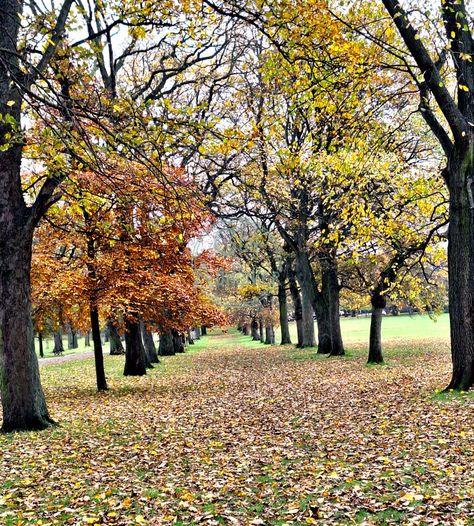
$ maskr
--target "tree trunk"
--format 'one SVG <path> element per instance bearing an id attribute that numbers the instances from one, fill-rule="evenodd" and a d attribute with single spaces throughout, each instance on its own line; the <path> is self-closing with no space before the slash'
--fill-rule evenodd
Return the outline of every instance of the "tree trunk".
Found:
<path id="1" fill-rule="evenodd" d="M 330 337 L 331 348 L 330 353 L 331 356 L 340 356 L 345 354 L 344 349 L 340 325 L 340 308 L 339 291 L 340 291 L 338 279 L 336 262 L 333 256 L 329 256 L 327 262 L 327 267 L 323 270 L 322 282 L 324 294 L 326 301 L 328 310 Z"/>
<path id="2" fill-rule="evenodd" d="M 10 170 L 20 169 L 20 148 L 15 158 L 11 152 L 3 152 L 0 157 L 0 368 L 0 388 L 3 413 L 3 431 L 8 432 L 16 430 L 37 430 L 46 428 L 53 423 L 49 416 L 40 380 L 37 356 L 34 350 L 34 334 L 31 313 L 30 278 L 32 231 L 19 224 L 23 219 L 10 201 L 14 197 L 4 187 L 6 178 L 11 177 Z M 8 153 L 14 157 L 8 160 Z"/>
<path id="3" fill-rule="evenodd" d="M 256 341 L 260 341 L 259 324 L 256 318 L 254 317 L 253 316 L 251 323 L 251 332 L 252 340 Z"/>
<path id="4" fill-rule="evenodd" d="M 195 339 L 195 340 L 199 340 L 201 338 L 201 334 L 200 327 L 196 327 L 192 330 L 194 331 Z"/>
<path id="5" fill-rule="evenodd" d="M 71 349 L 78 349 L 77 333 L 72 327 L 72 325 L 68 323 L 67 326 L 68 347 L 69 351 Z"/>
<path id="6" fill-rule="evenodd" d="M 273 345 L 275 344 L 275 333 L 273 325 L 270 324 L 265 326 L 265 342 L 263 343 Z"/>
<path id="7" fill-rule="evenodd" d="M 61 329 L 58 329 L 54 334 L 54 347 L 52 352 L 56 355 L 60 355 L 64 352 L 64 348 L 63 344 L 62 335 Z"/>
<path id="8" fill-rule="evenodd" d="M 243 327 L 242 331 L 244 335 L 249 336 L 251 333 L 250 328 L 248 324 L 245 324 Z"/>
<path id="9" fill-rule="evenodd" d="M 148 357 L 149 363 L 159 363 L 159 359 L 157 353 L 155 344 L 153 338 L 152 332 L 147 329 L 145 323 L 142 321 L 140 321 L 141 330 L 142 332 L 142 336 L 144 347 Z"/>
<path id="10" fill-rule="evenodd" d="M 369 347 L 368 363 L 383 363 L 382 344 L 382 338 L 381 331 L 383 316 L 383 310 L 386 306 L 386 298 L 376 293 L 372 295 L 371 300 L 372 309 L 370 330 Z"/>
<path id="11" fill-rule="evenodd" d="M 90 331 L 87 331 L 85 334 L 84 339 L 85 337 L 85 345 L 86 347 L 90 347 L 91 346 L 90 339 Z"/>
<path id="12" fill-rule="evenodd" d="M 301 298 L 299 290 L 297 285 L 296 278 L 294 271 L 291 264 L 290 264 L 288 268 L 288 277 L 290 292 L 292 298 L 294 309 L 294 316 L 297 328 L 297 342 L 296 346 L 300 349 L 303 345 L 303 337 L 302 314 L 302 309 Z"/>
<path id="13" fill-rule="evenodd" d="M 110 319 L 107 323 L 109 335 L 110 345 L 110 355 L 121 355 L 126 354 L 119 334 L 117 328 Z"/>
<path id="14" fill-rule="evenodd" d="M 194 344 L 194 340 L 193 335 L 191 329 L 188 328 L 187 331 L 187 340 L 189 345 L 193 345 Z"/>
<path id="15" fill-rule="evenodd" d="M 447 389 L 467 390 L 473 385 L 474 379 L 474 219 L 473 212 L 474 203 L 470 203 L 469 192 L 474 192 L 473 177 L 474 177 L 472 143 L 463 154 L 456 152 L 450 160 L 448 167 L 450 175 L 449 185 L 450 195 L 449 212 L 448 253 L 449 287 L 449 307 L 452 361 L 453 365 L 452 377 Z"/>
<path id="16" fill-rule="evenodd" d="M 183 337 L 176 329 L 172 329 L 171 334 L 172 332 L 173 343 L 174 353 L 183 353 L 185 352 L 185 348 L 184 344 Z"/>
<path id="17" fill-rule="evenodd" d="M 207 327 L 204 325 L 202 325 L 201 328 L 201 332 L 202 336 L 206 336 L 207 334 Z"/>
<path id="18" fill-rule="evenodd" d="M 44 356 L 43 337 L 43 335 L 41 331 L 38 334 L 39 350 L 39 354 L 42 359 Z"/>
<path id="19" fill-rule="evenodd" d="M 265 339 L 264 330 L 264 324 L 262 319 L 260 318 L 258 323 L 258 327 L 259 341 L 262 343 L 264 343 Z"/>
<path id="20" fill-rule="evenodd" d="M 96 377 L 96 382 L 98 391 L 103 391 L 107 390 L 107 385 L 104 366 L 103 352 L 102 348 L 101 335 L 98 310 L 91 301 L 90 308 L 90 315 L 92 336 L 93 342 Z"/>
<path id="21" fill-rule="evenodd" d="M 286 296 L 285 280 L 279 282 L 278 289 L 279 312 L 279 316 L 281 331 L 281 345 L 291 344 L 291 340 L 289 328 L 288 318 L 287 295 Z"/>
<path id="22" fill-rule="evenodd" d="M 124 376 L 140 376 L 145 375 L 148 362 L 141 336 L 140 325 L 139 321 L 126 320 L 126 330 L 125 337 L 126 349 L 125 356 L 126 356 L 124 372 Z"/>
<path id="23" fill-rule="evenodd" d="M 169 330 L 161 334 L 160 333 L 159 347 L 158 352 L 159 356 L 169 356 L 175 354 L 174 345 L 173 335 L 171 330 Z"/>
<path id="24" fill-rule="evenodd" d="M 318 354 L 331 354 L 331 331 L 329 314 L 329 310 L 324 298 L 323 295 L 319 295 L 316 299 L 316 321 L 318 329 Z"/>
<path id="25" fill-rule="evenodd" d="M 302 313 L 302 335 L 303 339 L 301 347 L 311 347 L 315 346 L 314 318 L 313 320 L 314 309 L 313 305 L 316 292 L 313 288 L 312 272 L 308 258 L 306 253 L 301 252 L 297 254 L 296 261 L 296 272 L 300 286 L 301 293 Z"/>

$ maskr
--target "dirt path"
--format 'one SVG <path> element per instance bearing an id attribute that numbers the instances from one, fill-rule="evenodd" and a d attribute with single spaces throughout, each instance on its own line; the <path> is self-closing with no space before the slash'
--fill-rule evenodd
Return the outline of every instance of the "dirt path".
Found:
<path id="1" fill-rule="evenodd" d="M 78 360 L 82 360 L 93 357 L 94 355 L 93 351 L 89 351 L 87 352 L 79 353 L 62 356 L 58 356 L 45 358 L 39 358 L 39 364 L 42 365 L 50 364 L 61 363 Z"/>

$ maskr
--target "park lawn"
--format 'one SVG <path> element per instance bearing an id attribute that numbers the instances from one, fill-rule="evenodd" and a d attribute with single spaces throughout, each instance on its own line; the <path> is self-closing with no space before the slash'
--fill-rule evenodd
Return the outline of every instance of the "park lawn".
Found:
<path id="1" fill-rule="evenodd" d="M 404 315 L 395 316 L 384 316 L 382 324 L 382 336 L 384 340 L 391 341 L 422 340 L 426 338 L 437 339 L 447 339 L 449 336 L 449 314 L 442 314 L 433 318 L 427 315 L 418 315 L 420 314 L 408 315 Z M 360 317 L 341 317 L 341 327 L 344 343 L 349 346 L 355 343 L 368 342 L 370 326 L 370 316 L 362 316 Z M 291 321 L 290 326 L 290 334 L 293 342 L 297 342 L 296 323 Z M 276 338 L 277 344 L 280 340 L 280 328 L 276 329 Z M 315 332 L 317 338 L 317 326 L 315 322 Z"/>
<path id="2" fill-rule="evenodd" d="M 62 336 L 64 351 L 63 356 L 74 354 L 78 354 L 86 352 L 91 352 L 94 348 L 91 346 L 88 347 L 85 344 L 85 339 L 82 335 L 78 337 L 78 347 L 75 349 L 68 349 L 68 341 L 67 336 Z M 53 354 L 54 342 L 52 337 L 46 337 L 43 341 L 44 358 L 54 357 L 56 355 Z M 39 339 L 35 338 L 35 348 L 38 358 L 39 356 L 39 345 L 38 340 Z M 108 351 L 108 342 L 104 346 L 104 351 Z M 91 344 L 92 346 L 92 337 L 91 338 Z"/>
<path id="3" fill-rule="evenodd" d="M 450 368 L 447 339 L 395 340 L 385 344 L 391 357 L 389 366 L 366 367 L 366 345 L 355 341 L 347 358 L 318 357 L 312 350 L 297 351 L 290 347 L 257 345 L 232 332 L 204 337 L 186 354 L 167 358 L 144 378 L 122 378 L 123 357 L 105 357 L 110 392 L 95 393 L 92 359 L 41 366 L 41 372 L 51 413 L 62 425 L 39 433 L 22 433 L 0 436 L 0 523 L 7 526 L 29 524 L 174 525 L 389 525 L 393 524 L 446 525 L 474 524 L 472 460 L 474 456 L 473 399 L 470 394 L 437 395 L 436 391 L 448 383 Z"/>

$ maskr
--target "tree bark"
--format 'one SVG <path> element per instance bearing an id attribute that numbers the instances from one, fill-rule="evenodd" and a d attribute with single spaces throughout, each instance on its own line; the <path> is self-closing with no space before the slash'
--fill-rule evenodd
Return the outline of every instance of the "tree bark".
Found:
<path id="1" fill-rule="evenodd" d="M 68 323 L 67 326 L 68 347 L 69 350 L 78 348 L 77 333 L 72 327 L 72 325 Z"/>
<path id="2" fill-rule="evenodd" d="M 90 347 L 91 346 L 90 339 L 90 331 L 87 331 L 85 334 L 84 339 L 85 337 L 85 345 L 86 347 Z"/>
<path id="3" fill-rule="evenodd" d="M 383 363 L 382 342 L 382 336 L 381 331 L 383 316 L 383 310 L 386 306 L 386 298 L 378 294 L 373 294 L 371 298 L 372 311 L 371 316 L 369 347 L 368 363 Z"/>
<path id="4" fill-rule="evenodd" d="M 96 378 L 96 382 L 98 391 L 104 391 L 108 388 L 105 374 L 103 354 L 98 308 L 91 301 L 90 306 L 90 315 L 93 344 Z"/>
<path id="5" fill-rule="evenodd" d="M 288 268 L 288 277 L 290 292 L 292 298 L 294 309 L 294 316 L 297 328 L 297 342 L 296 346 L 300 349 L 303 345 L 303 337 L 302 314 L 302 309 L 301 298 L 292 264 L 290 264 Z"/>
<path id="6" fill-rule="evenodd" d="M 450 194 L 449 212 L 448 255 L 449 285 L 449 307 L 452 361 L 453 365 L 452 377 L 447 389 L 467 390 L 474 384 L 474 220 L 473 209 L 474 203 L 470 202 L 469 191 L 474 191 L 473 184 L 474 175 L 473 156 L 473 144 L 471 143 L 462 151 L 456 151 L 455 155 L 449 161 L 450 182 L 449 186 Z"/>
<path id="7" fill-rule="evenodd" d="M 183 339 L 183 337 L 176 329 L 172 329 L 171 334 L 172 332 L 173 343 L 174 353 L 184 353 L 185 351 L 185 347 Z"/>
<path id="8" fill-rule="evenodd" d="M 159 356 L 170 356 L 175 354 L 174 345 L 173 335 L 171 330 L 169 330 L 161 334 L 160 333 L 159 347 L 158 352 Z"/>
<path id="9" fill-rule="evenodd" d="M 264 326 L 262 318 L 260 318 L 258 322 L 258 332 L 259 338 L 258 338 L 261 343 L 264 343 L 265 339 L 264 330 Z"/>
<path id="10" fill-rule="evenodd" d="M 259 324 L 256 318 L 254 317 L 253 316 L 251 323 L 251 332 L 252 340 L 256 341 L 260 341 Z"/>
<path id="11" fill-rule="evenodd" d="M 110 351 L 110 355 L 121 355 L 125 354 L 125 352 L 120 336 L 116 327 L 110 319 L 107 323 L 109 335 Z"/>
<path id="12" fill-rule="evenodd" d="M 43 335 L 41 331 L 38 334 L 39 350 L 39 354 L 42 359 L 44 356 L 43 337 Z"/>
<path id="13" fill-rule="evenodd" d="M 124 376 L 140 376 L 145 375 L 148 362 L 144 346 L 142 341 L 139 321 L 126 320 L 126 324 L 125 343 L 126 343 Z"/>
<path id="14" fill-rule="evenodd" d="M 202 325 L 201 328 L 201 332 L 202 336 L 206 336 L 207 334 L 207 327 L 204 325 Z"/>
<path id="15" fill-rule="evenodd" d="M 298 253 L 296 259 L 296 272 L 300 286 L 301 294 L 302 318 L 302 343 L 301 347 L 315 347 L 315 340 L 314 321 L 313 316 L 314 312 L 313 307 L 315 290 L 313 292 L 313 284 L 310 273 L 311 271 L 309 261 L 306 254 L 302 253 Z"/>
<path id="16" fill-rule="evenodd" d="M 273 345 L 275 344 L 275 333 L 273 325 L 270 324 L 265 326 L 265 342 L 263 343 Z"/>
<path id="17" fill-rule="evenodd" d="M 61 355 L 64 351 L 64 349 L 62 337 L 62 333 L 61 329 L 58 329 L 54 334 L 54 341 L 53 354 L 57 355 Z"/>
<path id="18" fill-rule="evenodd" d="M 331 348 L 329 354 L 332 356 L 340 356 L 345 354 L 344 349 L 340 325 L 340 317 L 339 313 L 340 309 L 339 291 L 340 291 L 337 272 L 337 267 L 333 256 L 328 256 L 326 263 L 322 263 L 324 268 L 322 278 L 323 293 L 327 307 L 327 312 L 329 321 L 330 341 Z"/>
<path id="19" fill-rule="evenodd" d="M 280 280 L 278 287 L 279 314 L 280 325 L 281 329 L 281 345 L 291 344 L 291 340 L 289 328 L 288 317 L 288 311 L 286 290 L 285 283 L 286 280 Z"/>
<path id="20" fill-rule="evenodd" d="M 249 336 L 251 333 L 250 328 L 248 324 L 245 324 L 242 329 L 242 331 L 244 335 Z"/>
<path id="21" fill-rule="evenodd" d="M 190 328 L 188 328 L 187 331 L 187 340 L 189 345 L 193 345 L 194 344 L 194 340 L 192 332 Z"/>
<path id="22" fill-rule="evenodd" d="M 12 165 L 7 165 L 4 153 L 0 157 L 0 338 L 0 386 L 3 414 L 3 432 L 19 430 L 37 430 L 46 428 L 53 423 L 49 416 L 40 380 L 37 356 L 34 350 L 34 335 L 31 315 L 30 276 L 32 237 L 32 230 L 23 228 L 16 222 L 21 220 L 8 202 L 8 193 L 2 191 L 4 179 L 10 175 L 3 172 L 19 167 L 19 159 L 11 159 Z"/>
<path id="23" fill-rule="evenodd" d="M 328 306 L 323 295 L 321 293 L 316 299 L 316 321 L 318 329 L 318 354 L 331 354 L 331 330 Z"/>
<path id="24" fill-rule="evenodd" d="M 148 357 L 149 363 L 159 363 L 159 359 L 157 353 L 155 344 L 153 338 L 152 332 L 147 329 L 145 323 L 142 321 L 140 321 L 141 330 L 142 332 L 142 336 L 144 347 Z"/>

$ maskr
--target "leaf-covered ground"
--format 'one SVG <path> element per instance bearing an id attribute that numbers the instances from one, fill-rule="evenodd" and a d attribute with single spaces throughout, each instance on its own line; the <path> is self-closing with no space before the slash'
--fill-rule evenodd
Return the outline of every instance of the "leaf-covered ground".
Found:
<path id="1" fill-rule="evenodd" d="M 62 425 L 46 432 L 14 434 L 0 437 L 0 525 L 39 524 L 176 525 L 306 525 L 391 525 L 451 525 L 474 524 L 474 427 L 474 400 L 470 394 L 444 395 L 435 393 L 449 378 L 449 354 L 445 342 L 396 343 L 395 349 L 388 349 L 388 366 L 365 367 L 364 345 L 353 349 L 347 358 L 333 359 L 316 356 L 313 352 L 262 346 L 256 349 L 237 335 L 209 336 L 198 343 L 199 351 L 168 359 L 144 378 L 121 378 L 122 358 L 107 357 L 110 391 L 101 395 L 94 392 L 92 362 L 88 360 L 44 366 L 42 372 L 51 413 Z"/>

